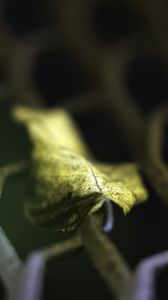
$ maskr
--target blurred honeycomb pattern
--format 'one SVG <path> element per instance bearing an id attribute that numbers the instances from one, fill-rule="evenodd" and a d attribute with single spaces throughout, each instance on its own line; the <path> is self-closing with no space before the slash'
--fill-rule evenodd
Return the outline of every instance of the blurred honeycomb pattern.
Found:
<path id="1" fill-rule="evenodd" d="M 102 161 L 111 162 L 129 161 L 140 156 L 142 149 L 143 135 L 147 121 L 155 110 L 162 105 L 167 104 L 168 94 L 168 3 L 164 0 L 56 0 L 0 0 L 0 134 L 1 138 L 0 147 L 0 164 L 2 165 L 25 158 L 29 152 L 30 146 L 24 131 L 13 124 L 8 115 L 8 110 L 13 104 L 18 103 L 34 106 L 61 107 L 68 109 L 73 115 L 96 158 Z M 148 179 L 144 178 L 150 191 L 150 199 L 147 203 L 136 209 L 124 219 L 118 208 L 114 207 L 116 222 L 111 237 L 133 268 L 142 258 L 167 249 L 166 229 L 168 225 L 167 206 L 163 203 Z M 23 259 L 33 250 L 64 238 L 59 234 L 44 232 L 30 226 L 22 215 L 22 202 L 26 192 L 26 173 L 14 179 L 9 179 L 5 187 L 0 209 L 0 217 L 2 226 Z M 57 294 L 62 299 L 69 297 L 84 299 L 88 297 L 95 297 L 99 299 L 110 299 L 108 292 L 85 254 L 81 254 L 80 257 L 62 262 L 56 268 L 53 263 L 48 265 L 44 291 L 44 299 L 56 299 Z M 166 270 L 158 283 L 158 299 L 164 300 L 168 296 L 165 282 L 168 278 Z M 165 134 L 165 141 L 163 155 L 166 162 L 168 141 Z M 141 126 L 144 120 L 145 127 Z M 23 239 L 26 232 L 27 238 Z M 55 282 L 59 283 L 56 287 Z"/>

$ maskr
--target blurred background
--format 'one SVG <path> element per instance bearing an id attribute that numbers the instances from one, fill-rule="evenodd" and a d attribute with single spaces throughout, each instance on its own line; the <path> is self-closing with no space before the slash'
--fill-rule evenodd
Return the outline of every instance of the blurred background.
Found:
<path id="1" fill-rule="evenodd" d="M 139 116 L 147 120 L 155 109 L 161 105 L 167 103 L 168 95 L 168 3 L 163 0 L 139 0 L 135 1 L 113 0 L 50 0 L 46 1 L 40 0 L 0 0 L 0 162 L 1 166 L 27 158 L 30 152 L 31 146 L 24 129 L 12 121 L 9 115 L 9 109 L 15 102 L 34 106 L 57 107 L 64 107 L 70 111 L 78 125 L 84 138 L 97 160 L 112 163 L 133 161 L 135 157 L 130 144 L 127 140 L 128 133 L 124 137 L 122 125 L 120 129 L 121 117 L 127 115 L 130 103 L 137 115 L 135 122 L 135 132 L 138 132 Z M 143 178 L 150 192 L 149 201 L 133 209 L 130 214 L 125 217 L 119 208 L 114 205 L 115 225 L 110 236 L 132 268 L 145 257 L 168 249 L 167 229 L 168 225 L 168 208 L 159 198 L 146 178 Z M 63 233 L 48 232 L 33 227 L 25 218 L 23 212 L 23 203 L 26 197 L 28 174 L 23 172 L 19 175 L 10 177 L 5 184 L 3 195 L 0 202 L 0 224 L 5 231 L 23 261 L 31 251 L 53 243 L 70 236 Z M 97 274 L 85 252 L 81 252 L 73 258 L 58 262 L 52 261 L 47 266 L 44 287 L 44 299 L 68 298 L 81 299 L 91 298 L 102 299 L 111 299 L 108 290 Z M 165 269 L 158 279 L 157 295 L 159 299 L 167 299 L 166 283 L 168 279 L 168 271 Z M 164 158 L 167 159 L 167 141 L 165 128 Z M 1 295 L 4 290 L 1 286 Z M 123 110 L 123 115 L 118 113 Z"/>

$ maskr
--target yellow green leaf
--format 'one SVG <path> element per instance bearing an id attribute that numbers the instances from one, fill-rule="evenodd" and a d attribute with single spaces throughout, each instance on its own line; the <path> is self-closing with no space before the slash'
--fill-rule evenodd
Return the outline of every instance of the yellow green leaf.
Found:
<path id="1" fill-rule="evenodd" d="M 26 212 L 29 219 L 35 224 L 47 228 L 57 230 L 72 230 L 77 228 L 83 221 L 85 217 L 99 209 L 107 198 L 121 206 L 126 214 L 134 205 L 144 201 L 147 197 L 147 193 L 143 185 L 136 165 L 134 164 L 111 165 L 101 164 L 94 161 L 69 114 L 62 110 L 36 110 L 24 107 L 17 107 L 12 111 L 15 119 L 25 124 L 33 144 L 32 163 L 31 168 L 33 188 L 29 197 L 29 201 L 26 202 Z"/>

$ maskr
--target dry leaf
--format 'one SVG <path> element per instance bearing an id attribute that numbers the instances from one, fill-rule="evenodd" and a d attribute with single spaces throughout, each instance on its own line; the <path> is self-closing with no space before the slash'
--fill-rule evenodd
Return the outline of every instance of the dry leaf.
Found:
<path id="1" fill-rule="evenodd" d="M 24 107 L 16 107 L 13 111 L 13 115 L 17 121 L 23 122 L 26 126 L 34 147 L 32 155 L 32 164 L 31 169 L 32 175 L 33 189 L 29 201 L 26 202 L 26 212 L 29 219 L 35 224 L 47 228 L 57 230 L 74 230 L 82 223 L 85 217 L 99 209 L 107 198 L 113 201 L 123 208 L 126 214 L 133 206 L 147 199 L 147 193 L 141 181 L 136 165 L 132 164 L 112 165 L 106 165 L 95 162 L 89 152 L 71 118 L 68 113 L 62 110 L 36 110 Z"/>

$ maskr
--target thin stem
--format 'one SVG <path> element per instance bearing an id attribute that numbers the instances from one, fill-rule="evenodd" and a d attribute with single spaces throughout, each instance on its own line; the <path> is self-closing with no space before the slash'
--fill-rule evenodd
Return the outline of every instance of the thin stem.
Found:
<path id="1" fill-rule="evenodd" d="M 96 93 L 94 92 L 90 92 L 90 93 L 79 96 L 70 100 L 69 99 L 62 104 L 61 107 L 61 108 L 66 110 L 70 113 L 80 114 L 95 111 L 100 111 L 98 110 L 102 109 L 102 102 L 98 95 L 96 97 Z"/>
<path id="2" fill-rule="evenodd" d="M 119 252 L 115 245 L 101 232 L 96 217 L 92 214 L 86 221 L 83 225 L 80 231 L 83 243 L 95 267 L 98 271 L 100 275 L 107 285 L 112 294 L 115 295 L 116 299 L 122 299 L 125 290 L 130 282 L 131 277 L 131 273 L 127 264 L 122 256 Z"/>
<path id="3" fill-rule="evenodd" d="M 63 242 L 58 243 L 46 248 L 46 249 L 43 250 L 43 254 L 45 258 L 46 259 L 48 260 L 65 254 L 74 250 L 80 247 L 82 247 L 83 244 L 81 239 L 79 235 L 77 236 L 75 236 L 72 238 Z"/>
<path id="4" fill-rule="evenodd" d="M 5 181 L 6 180 L 8 176 L 12 175 L 17 174 L 27 169 L 27 164 L 24 160 L 24 162 L 19 162 L 3 166 L 0 167 L 0 199 L 1 197 L 3 188 Z"/>
<path id="5" fill-rule="evenodd" d="M 82 242 L 80 236 L 76 236 L 68 240 L 64 241 L 47 247 L 43 249 L 37 251 L 31 254 L 26 261 L 25 266 L 21 275 L 21 279 L 17 287 L 15 292 L 12 296 L 7 299 L 10 300 L 42 300 L 43 284 L 46 264 L 48 260 L 61 256 L 78 248 L 82 246 Z"/>
<path id="6" fill-rule="evenodd" d="M 152 300 L 156 299 L 156 285 L 157 275 L 159 271 L 168 265 L 168 251 L 166 251 L 145 259 L 141 262 L 137 268 L 134 276 L 132 290 L 129 296 L 128 300 Z"/>
<path id="7" fill-rule="evenodd" d="M 164 128 L 168 119 L 168 107 L 166 106 L 167 107 L 163 107 L 152 114 L 152 115 L 149 119 L 149 123 L 147 128 L 146 145 L 146 151 L 145 155 L 146 155 L 144 166 L 147 175 L 151 182 L 154 186 L 157 192 L 164 201 L 168 204 L 168 191 L 167 187 L 168 181 L 168 169 L 165 161 L 164 160 L 162 151 L 163 149 L 164 132 Z"/>
<path id="8" fill-rule="evenodd" d="M 20 259 L 15 250 L 13 246 L 10 242 L 8 238 L 2 228 L 0 226 L 0 277 L 2 280 L 6 289 L 8 294 L 12 294 L 14 289 L 18 282 L 23 266 L 21 259 Z"/>
<path id="9" fill-rule="evenodd" d="M 139 12 L 140 10 L 148 22 L 150 28 L 151 34 L 155 38 L 157 42 L 159 47 L 160 47 L 162 52 L 162 56 L 164 57 L 165 61 L 168 59 L 168 42 L 167 38 L 168 30 L 168 17 L 167 19 L 168 8 L 167 1 L 161 0 L 140 0 L 136 1 L 136 6 L 138 6 Z"/>

